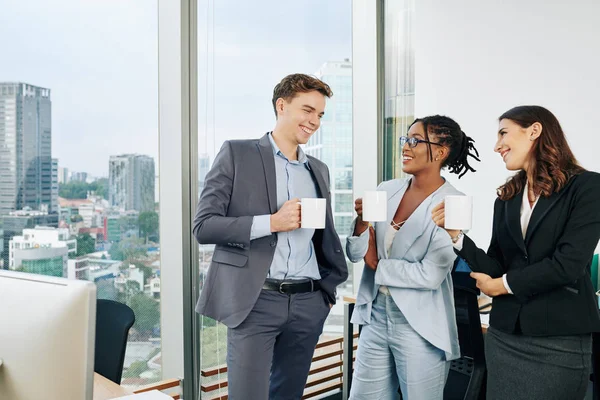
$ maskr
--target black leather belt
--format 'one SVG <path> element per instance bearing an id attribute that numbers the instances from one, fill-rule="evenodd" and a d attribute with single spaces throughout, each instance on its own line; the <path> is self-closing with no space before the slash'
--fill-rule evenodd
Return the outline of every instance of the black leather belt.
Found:
<path id="1" fill-rule="evenodd" d="M 320 281 L 316 280 L 307 280 L 299 281 L 289 280 L 285 281 L 281 280 L 277 280 L 267 279 L 263 285 L 262 289 L 267 290 L 273 290 L 283 294 L 291 294 L 311 292 L 321 290 Z"/>

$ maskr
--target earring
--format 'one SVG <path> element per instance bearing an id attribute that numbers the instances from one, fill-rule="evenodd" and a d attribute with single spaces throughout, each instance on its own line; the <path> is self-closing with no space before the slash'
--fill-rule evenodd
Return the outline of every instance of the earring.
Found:
<path id="1" fill-rule="evenodd" d="M 530 137 L 530 141 L 534 141 L 536 139 L 534 137 Z"/>
<path id="2" fill-rule="evenodd" d="M 439 161 L 439 158 L 434 159 L 437 161 Z"/>

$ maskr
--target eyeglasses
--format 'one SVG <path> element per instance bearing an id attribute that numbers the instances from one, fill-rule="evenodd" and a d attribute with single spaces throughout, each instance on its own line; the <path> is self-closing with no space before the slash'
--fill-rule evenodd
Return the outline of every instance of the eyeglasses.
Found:
<path id="1" fill-rule="evenodd" d="M 414 148 L 420 143 L 427 143 L 436 145 L 440 146 L 444 146 L 442 144 L 416 138 L 414 137 L 401 136 L 399 139 L 400 145 L 402 149 L 407 142 L 410 148 Z"/>

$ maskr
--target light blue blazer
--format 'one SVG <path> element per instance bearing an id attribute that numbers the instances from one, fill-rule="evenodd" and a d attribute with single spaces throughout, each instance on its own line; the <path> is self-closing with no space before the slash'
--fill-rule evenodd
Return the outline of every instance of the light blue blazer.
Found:
<path id="1" fill-rule="evenodd" d="M 352 319 L 353 323 L 364 325 L 370 323 L 372 303 L 376 296 L 380 285 L 387 285 L 394 301 L 415 331 L 436 347 L 444 351 L 447 360 L 459 358 L 460 354 L 456 321 L 451 270 L 456 257 L 450 237 L 447 232 L 433 223 L 430 211 L 448 195 L 463 195 L 447 182 L 423 201 L 396 234 L 389 255 L 384 247 L 384 238 L 387 228 L 391 221 L 410 182 L 410 178 L 387 181 L 380 184 L 376 190 L 386 191 L 388 199 L 387 210 L 387 221 L 374 223 L 379 261 L 376 272 L 365 266 L 362 275 Z M 368 230 L 359 236 L 352 236 L 356 222 L 356 218 L 352 224 L 350 235 L 347 240 L 347 255 L 352 262 L 360 262 L 364 257 L 368 248 Z"/>

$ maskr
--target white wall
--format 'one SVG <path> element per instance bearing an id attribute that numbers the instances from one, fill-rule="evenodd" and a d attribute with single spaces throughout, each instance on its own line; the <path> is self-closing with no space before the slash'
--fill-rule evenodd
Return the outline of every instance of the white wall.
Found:
<path id="1" fill-rule="evenodd" d="M 592 0 L 575 0 L 570 2 L 533 0 L 510 0 L 499 2 L 472 0 L 421 0 L 416 3 L 416 117 L 437 113 L 445 114 L 457 120 L 467 134 L 474 138 L 482 159 L 476 174 L 467 174 L 459 181 L 452 175 L 451 181 L 460 190 L 474 196 L 474 225 L 470 235 L 480 247 L 487 249 L 491 235 L 492 208 L 496 188 L 502 184 L 510 174 L 497 154 L 492 151 L 496 139 L 497 119 L 503 112 L 516 105 L 531 104 L 541 105 L 552 111 L 559 119 L 576 156 L 585 168 L 600 171 L 600 156 L 597 150 L 598 124 L 595 117 L 600 110 L 600 25 L 596 22 L 600 14 L 600 2 Z"/>

